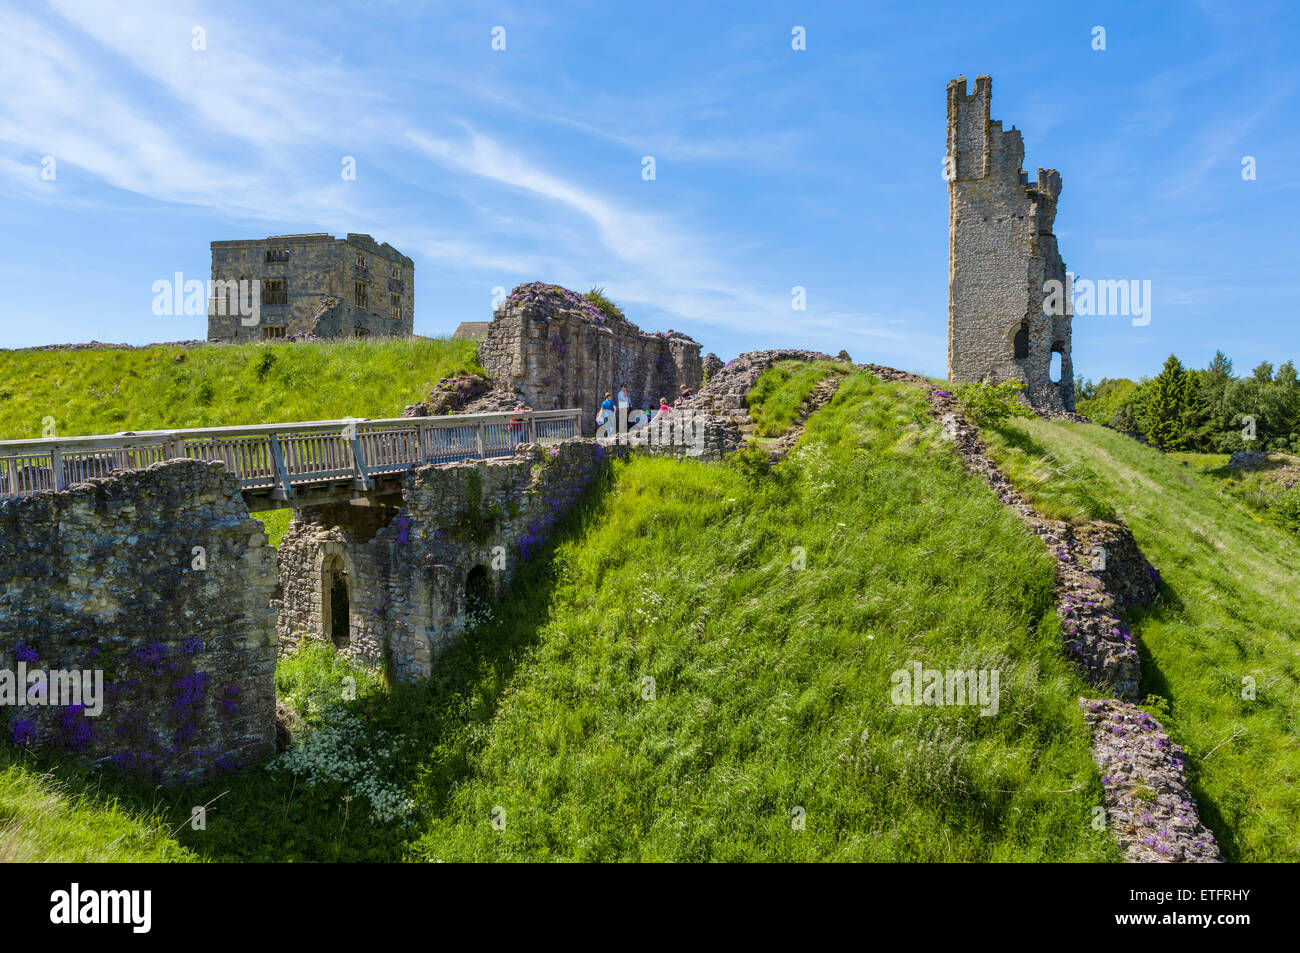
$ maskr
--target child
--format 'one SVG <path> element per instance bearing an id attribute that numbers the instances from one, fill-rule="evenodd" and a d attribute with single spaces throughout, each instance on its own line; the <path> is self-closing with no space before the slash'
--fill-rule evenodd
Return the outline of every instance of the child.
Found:
<path id="1" fill-rule="evenodd" d="M 613 432 L 615 405 L 613 401 L 611 392 L 606 392 L 596 419 L 596 423 L 598 430 L 598 435 L 607 435 Z"/>

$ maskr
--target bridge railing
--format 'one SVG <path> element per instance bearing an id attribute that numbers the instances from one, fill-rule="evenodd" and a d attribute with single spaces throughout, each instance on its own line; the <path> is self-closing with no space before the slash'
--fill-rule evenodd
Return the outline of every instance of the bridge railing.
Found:
<path id="1" fill-rule="evenodd" d="M 63 488 L 77 482 L 172 459 L 195 459 L 220 462 L 238 479 L 242 490 L 269 490 L 274 498 L 291 499 L 295 486 L 350 480 L 359 488 L 370 488 L 374 477 L 400 472 L 413 466 L 510 455 L 520 443 L 553 443 L 581 435 L 580 409 L 416 418 L 356 419 L 163 431 L 142 431 L 96 436 L 0 441 L 0 499 L 20 497 Z"/>

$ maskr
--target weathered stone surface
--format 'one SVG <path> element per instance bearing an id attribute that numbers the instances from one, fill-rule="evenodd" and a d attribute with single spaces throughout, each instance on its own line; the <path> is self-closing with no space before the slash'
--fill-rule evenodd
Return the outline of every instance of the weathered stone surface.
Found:
<path id="1" fill-rule="evenodd" d="M 1057 614 L 1061 617 L 1069 654 L 1096 685 L 1110 686 L 1122 700 L 1137 701 L 1140 676 L 1137 651 L 1127 625 L 1118 617 L 1120 607 L 1147 605 L 1154 600 L 1159 584 L 1159 573 L 1146 561 L 1126 525 L 1093 520 L 1076 529 L 1067 523 L 1043 517 L 1024 500 L 990 458 L 977 429 L 966 420 L 952 395 L 915 376 L 896 371 L 899 379 L 909 379 L 926 387 L 932 413 L 938 418 L 944 433 L 971 471 L 982 475 L 1000 501 L 1015 511 L 1045 543 L 1058 561 L 1055 584 Z"/>
<path id="2" fill-rule="evenodd" d="M 239 313 L 209 314 L 208 337 L 210 341 L 247 341 L 282 338 L 305 340 L 355 336 L 410 336 L 413 328 L 413 261 L 389 245 L 376 243 L 370 235 L 350 233 L 345 240 L 319 233 L 211 243 L 213 281 L 262 280 L 263 291 L 259 325 L 244 327 Z M 267 292 L 268 281 L 285 281 L 287 304 L 270 303 Z"/>
<path id="3" fill-rule="evenodd" d="M 22 659 L 30 670 L 101 670 L 106 685 L 103 712 L 93 719 L 66 708 L 32 707 L 6 710 L 8 739 L 39 747 L 60 747 L 88 762 L 108 761 L 166 783 L 195 778 L 257 759 L 273 751 L 275 632 L 270 600 L 275 584 L 274 557 L 260 522 L 250 519 L 236 482 L 219 464 L 176 460 L 34 496 L 0 502 L 0 668 L 14 671 Z"/>
<path id="4" fill-rule="evenodd" d="M 1185 775 L 1186 755 L 1169 737 L 1161 725 L 1149 713 L 1122 701 L 1080 699 L 1080 706 L 1091 730 L 1093 759 L 1101 772 L 1109 826 L 1129 862 L 1223 862 L 1214 837 L 1201 821 Z"/>
<path id="5" fill-rule="evenodd" d="M 702 359 L 702 375 L 703 379 L 702 383 L 706 383 L 724 366 L 724 362 L 713 352 L 708 352 Z"/>
<path id="6" fill-rule="evenodd" d="M 440 379 L 425 401 L 417 404 L 407 406 L 404 410 L 402 416 L 436 416 L 472 412 L 467 409 L 492 390 L 491 381 L 478 374 L 471 374 Z"/>
<path id="7" fill-rule="evenodd" d="M 485 337 L 490 326 L 490 322 L 480 321 L 475 321 L 471 322 L 461 322 L 451 337 L 457 339 L 479 340 Z"/>
<path id="8" fill-rule="evenodd" d="M 557 286 L 534 283 L 518 286 L 496 312 L 486 338 L 479 344 L 478 361 L 493 379 L 496 391 L 509 395 L 504 401 L 521 400 L 536 411 L 580 407 L 589 412 L 583 415 L 583 434 L 594 435 L 596 410 L 606 392 L 615 393 L 626 383 L 632 407 L 658 406 L 660 396 L 674 402 L 683 383 L 693 391 L 699 388 L 702 372 L 699 344 L 680 332 L 645 333 L 629 321 L 607 315 L 585 297 Z"/>
<path id="9" fill-rule="evenodd" d="M 690 405 L 695 409 L 748 420 L 747 415 L 728 412 L 743 411 L 748 394 L 761 374 L 776 363 L 789 360 L 800 361 L 833 361 L 837 359 L 821 352 L 798 349 L 770 349 L 743 353 L 711 374 L 707 384 L 698 391 Z"/>
<path id="10" fill-rule="evenodd" d="M 1231 454 L 1229 462 L 1229 467 L 1251 470 L 1256 469 L 1268 463 L 1270 456 L 1269 452 L 1253 451 L 1237 451 Z"/>
<path id="11" fill-rule="evenodd" d="M 1237 451 L 1231 455 L 1228 466 L 1247 471 L 1266 470 L 1269 483 L 1284 489 L 1300 486 L 1300 457 L 1279 452 Z"/>
<path id="12" fill-rule="evenodd" d="M 387 665 L 395 678 L 406 680 L 428 677 L 438 657 L 464 632 L 476 584 L 498 596 L 520 563 L 534 555 L 555 525 L 599 471 L 610 450 L 591 441 L 575 440 L 546 449 L 535 445 L 522 445 L 514 457 L 419 468 L 405 477 L 400 508 L 363 507 L 347 504 L 301 508 L 281 543 L 279 564 L 283 593 L 279 615 L 280 649 L 290 651 L 305 638 L 333 642 L 339 651 L 366 665 Z M 338 611 L 347 611 L 346 624 L 333 628 Z"/>
<path id="13" fill-rule="evenodd" d="M 1052 230 L 1062 183 L 1058 171 L 1040 168 L 1032 184 L 1023 170 L 1024 147 L 1021 133 L 990 119 L 991 78 L 979 75 L 969 96 L 965 76 L 949 82 L 947 90 L 947 158 L 949 163 L 950 224 L 948 378 L 953 383 L 1023 379 L 1031 406 L 1052 411 L 1074 411 L 1070 308 L 1058 316 L 1042 313 L 1048 280 L 1065 282 L 1065 271 Z M 1053 352 L 1062 354 L 1061 378 L 1055 383 L 1049 378 Z"/>
<path id="14" fill-rule="evenodd" d="M 744 436 L 735 422 L 725 417 L 696 411 L 687 404 L 681 408 L 673 410 L 667 418 L 649 423 L 630 424 L 612 435 L 596 437 L 597 442 L 608 447 L 623 447 L 646 452 L 652 455 L 686 458 L 709 462 L 719 461 L 742 446 L 744 442 Z"/>

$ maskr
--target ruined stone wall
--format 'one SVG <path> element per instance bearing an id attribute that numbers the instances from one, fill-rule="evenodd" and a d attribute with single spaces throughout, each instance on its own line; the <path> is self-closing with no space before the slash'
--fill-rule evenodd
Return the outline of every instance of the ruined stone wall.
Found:
<path id="1" fill-rule="evenodd" d="M 1065 280 L 1065 271 L 1052 230 L 1062 182 L 1056 170 L 1038 169 L 1036 182 L 1030 183 L 1022 168 L 1024 149 L 1021 133 L 990 119 L 991 78 L 979 75 L 969 96 L 964 76 L 948 83 L 947 157 L 955 163 L 949 183 L 950 205 L 949 315 L 948 378 L 952 383 L 1024 379 L 1030 403 L 1048 410 L 1074 411 L 1070 313 L 1046 317 L 1042 310 L 1047 280 Z M 1051 381 L 1050 369 L 1053 351 L 1063 355 L 1059 381 Z M 1027 354 L 1016 358 L 1016 335 L 1023 327 L 1027 333 Z"/>
<path id="2" fill-rule="evenodd" d="M 632 407 L 658 406 L 660 396 L 675 401 L 682 383 L 694 391 L 700 387 L 702 368 L 699 343 L 680 333 L 647 334 L 630 322 L 607 316 L 583 296 L 556 286 L 535 284 L 519 286 L 497 311 L 486 338 L 479 344 L 478 359 L 500 389 L 517 394 L 525 404 L 537 410 L 583 407 L 583 434 L 594 435 L 596 411 L 606 391 L 616 394 L 621 383 L 627 385 Z"/>
<path id="3" fill-rule="evenodd" d="M 100 670 L 106 694 L 101 715 L 92 718 L 72 708 L 0 706 L 0 722 L 6 741 L 39 748 L 58 747 L 87 762 L 112 762 L 157 781 L 174 782 L 245 764 L 273 752 L 274 745 L 275 618 L 269 602 L 276 583 L 274 557 L 260 522 L 251 519 L 234 478 L 216 463 L 173 461 L 75 485 L 58 492 L 0 502 L 0 669 Z"/>
<path id="4" fill-rule="evenodd" d="M 252 341 L 270 339 L 264 328 L 284 328 L 284 336 L 349 337 L 361 331 L 374 336 L 411 335 L 413 327 L 413 261 L 389 245 L 376 243 L 370 235 L 352 233 L 342 240 L 322 233 L 306 235 L 274 236 L 261 240 L 211 242 L 213 281 L 262 280 L 286 280 L 288 304 L 271 304 L 263 297 L 258 326 L 244 326 L 238 314 L 216 315 L 210 305 L 208 339 L 212 341 Z M 355 286 L 358 281 L 366 286 L 366 307 L 356 307 Z M 287 261 L 267 261 L 267 251 L 288 253 Z M 391 295 L 400 296 L 400 317 L 393 317 Z"/>
<path id="5" fill-rule="evenodd" d="M 287 651 L 309 639 L 334 642 L 342 652 L 365 664 L 386 666 L 398 680 L 427 678 L 440 655 L 463 634 L 470 605 L 471 573 L 481 573 L 486 590 L 499 597 L 518 564 L 534 555 L 555 525 L 599 471 L 609 450 L 587 441 L 573 441 L 547 449 L 532 445 L 521 447 L 514 457 L 419 468 L 405 476 L 401 507 L 385 510 L 347 504 L 299 510 L 280 546 L 280 571 L 283 587 L 279 625 L 281 650 Z M 348 577 L 349 627 L 345 644 L 338 644 L 329 628 L 330 580 L 327 568 L 337 557 Z"/>

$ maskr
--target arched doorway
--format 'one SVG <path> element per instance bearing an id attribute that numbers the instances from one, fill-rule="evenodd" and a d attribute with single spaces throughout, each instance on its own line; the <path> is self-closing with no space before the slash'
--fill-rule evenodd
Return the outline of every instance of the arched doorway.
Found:
<path id="1" fill-rule="evenodd" d="M 1013 360 L 1026 360 L 1029 356 L 1029 324 L 1027 319 L 1022 321 L 1014 337 L 1013 344 Z"/>
<path id="2" fill-rule="evenodd" d="M 467 622 L 471 625 L 490 616 L 494 600 L 492 586 L 486 567 L 478 565 L 471 568 L 466 577 L 465 588 L 465 613 Z"/>
<path id="3" fill-rule="evenodd" d="M 323 635 L 331 639 L 336 648 L 346 648 L 350 641 L 350 583 L 343 560 L 339 555 L 331 555 L 325 559 L 322 568 L 322 579 L 321 598 Z"/>

